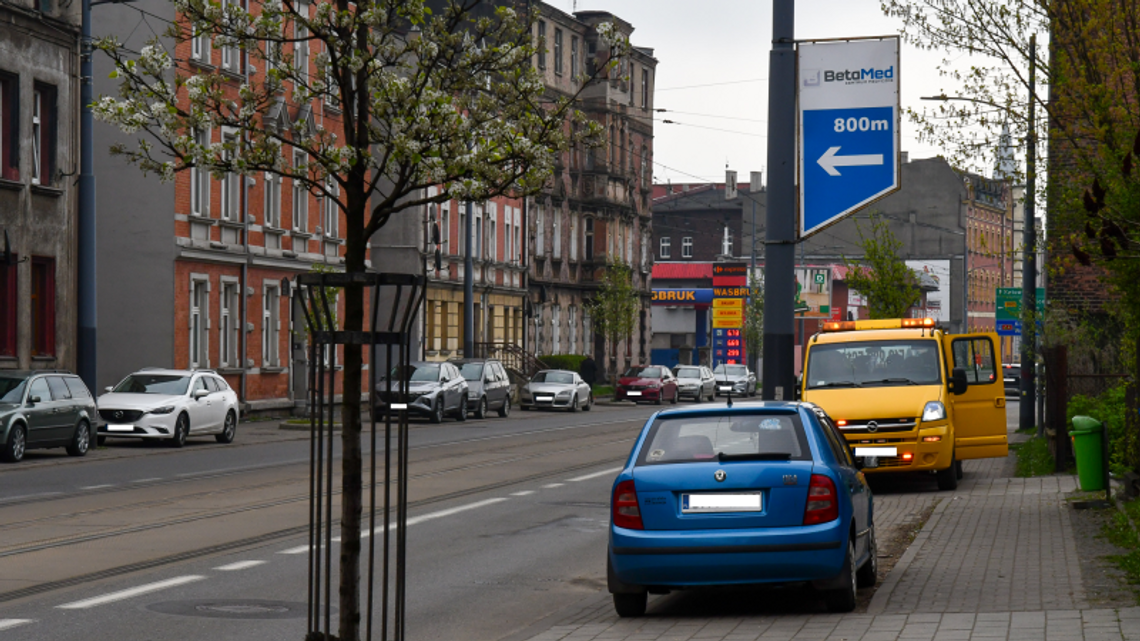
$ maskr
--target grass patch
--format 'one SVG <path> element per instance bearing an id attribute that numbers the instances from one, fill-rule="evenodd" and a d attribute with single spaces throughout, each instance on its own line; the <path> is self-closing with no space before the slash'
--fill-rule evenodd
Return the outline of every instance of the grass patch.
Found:
<path id="1" fill-rule="evenodd" d="M 1123 554 L 1107 556 L 1108 560 L 1115 564 L 1124 574 L 1128 584 L 1135 586 L 1140 586 L 1140 537 L 1132 526 L 1127 515 L 1115 510 L 1112 515 L 1102 528 L 1102 535 L 1115 546 L 1128 551 Z M 1124 507 L 1130 513 L 1140 513 L 1140 503 L 1134 501 Z M 1134 591 L 1140 602 L 1140 592 Z"/>
<path id="2" fill-rule="evenodd" d="M 610 385 L 592 385 L 592 391 L 595 398 L 600 397 L 612 397 L 614 394 L 614 387 Z"/>
<path id="3" fill-rule="evenodd" d="M 1052 474 L 1055 468 L 1054 460 L 1048 449 L 1047 439 L 1034 437 L 1023 443 L 1010 445 L 1011 449 L 1015 450 L 1017 454 L 1016 476 L 1024 478 L 1029 477 L 1043 476 Z"/>

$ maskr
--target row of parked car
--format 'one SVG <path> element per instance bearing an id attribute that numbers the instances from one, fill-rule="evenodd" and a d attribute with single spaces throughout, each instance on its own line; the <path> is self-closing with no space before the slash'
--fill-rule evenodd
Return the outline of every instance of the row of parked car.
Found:
<path id="1" fill-rule="evenodd" d="M 656 365 L 631 367 L 619 377 L 614 399 L 661 404 L 665 402 L 676 403 L 683 398 L 698 402 L 715 400 L 715 396 L 756 396 L 756 376 L 746 365 L 727 365 L 721 364 L 714 369 L 696 365 L 678 365 L 671 369 Z"/>
<path id="2" fill-rule="evenodd" d="M 78 376 L 64 370 L 0 371 L 0 460 L 18 463 L 28 449 L 63 448 L 72 456 L 85 456 L 94 437 L 100 445 L 108 437 L 162 440 L 175 447 L 182 447 L 190 436 L 213 435 L 219 443 L 231 443 L 234 439 L 239 416 L 238 396 L 214 370 L 178 370 L 146 368 L 129 375 L 96 399 Z"/>

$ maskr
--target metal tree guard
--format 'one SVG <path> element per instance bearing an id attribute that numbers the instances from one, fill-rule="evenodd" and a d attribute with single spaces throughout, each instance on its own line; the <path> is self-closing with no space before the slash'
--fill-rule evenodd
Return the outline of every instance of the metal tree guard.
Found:
<path id="1" fill-rule="evenodd" d="M 380 590 L 381 612 L 378 630 L 381 641 L 405 639 L 405 582 L 408 458 L 407 378 L 401 375 L 394 390 L 392 376 L 384 376 L 385 390 L 377 390 L 376 374 L 381 347 L 386 368 L 398 367 L 402 375 L 410 365 L 410 331 L 425 292 L 425 279 L 422 275 L 359 273 L 313 273 L 297 275 L 296 282 L 309 333 L 310 489 L 307 641 L 322 641 L 333 638 L 332 603 L 332 576 L 333 510 L 333 430 L 335 403 L 336 346 L 353 344 L 369 347 L 368 403 L 371 441 L 367 520 L 367 577 L 365 609 L 365 639 L 373 639 L 374 590 L 377 540 L 380 536 Z M 371 311 L 368 331 L 345 331 L 338 328 L 335 298 L 330 298 L 330 288 L 342 288 L 353 284 L 371 291 Z M 377 414 L 383 414 L 382 480 L 377 481 Z M 392 427 L 396 427 L 395 466 L 393 471 Z M 380 504 L 377 498 L 378 484 L 383 490 Z M 395 491 L 395 523 L 391 518 Z M 380 316 L 382 304 L 385 308 L 386 323 Z M 392 529 L 396 530 L 394 551 L 392 543 Z M 384 521 L 377 531 L 377 517 Z"/>

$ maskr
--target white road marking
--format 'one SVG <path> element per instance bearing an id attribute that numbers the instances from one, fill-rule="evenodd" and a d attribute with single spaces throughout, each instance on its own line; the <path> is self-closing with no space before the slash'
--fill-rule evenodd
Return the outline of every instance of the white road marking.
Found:
<path id="1" fill-rule="evenodd" d="M 35 622 L 35 620 L 27 619 L 0 619 L 0 631 L 11 629 L 23 625 Z"/>
<path id="2" fill-rule="evenodd" d="M 567 482 L 579 482 L 618 473 L 624 468 L 621 467 L 617 467 L 569 479 L 567 479 Z"/>
<path id="3" fill-rule="evenodd" d="M 32 498 L 51 496 L 61 494 L 61 492 L 46 492 L 44 493 L 40 493 L 21 495 L 10 497 L 0 498 L 0 503 L 22 500 Z"/>
<path id="4" fill-rule="evenodd" d="M 292 555 L 305 553 L 309 551 L 309 544 L 304 545 L 295 547 L 284 550 L 279 551 L 278 554 Z"/>
<path id="5" fill-rule="evenodd" d="M 526 491 L 522 491 L 516 492 L 511 494 L 511 496 L 526 496 L 534 493 L 534 491 L 532 490 L 524 490 Z"/>
<path id="6" fill-rule="evenodd" d="M 59 609 L 85 609 L 142 595 L 202 580 L 207 577 L 198 575 L 188 575 L 143 585 L 83 600 L 56 606 Z"/>
<path id="7" fill-rule="evenodd" d="M 158 481 L 163 479 L 160 477 L 155 477 L 151 478 L 138 479 L 131 482 L 133 483 L 145 483 Z"/>
<path id="8" fill-rule="evenodd" d="M 559 487 L 561 487 L 565 484 L 561 483 L 550 483 L 552 484 L 547 484 L 542 486 L 543 489 L 551 489 Z"/>
<path id="9" fill-rule="evenodd" d="M 263 560 L 247 560 L 245 561 L 240 561 L 225 565 L 213 568 L 214 570 L 223 571 L 232 571 L 243 570 L 267 563 Z"/>
<path id="10" fill-rule="evenodd" d="M 81 490 L 92 490 L 113 487 L 113 484 L 99 484 L 101 485 L 86 486 L 78 488 Z"/>

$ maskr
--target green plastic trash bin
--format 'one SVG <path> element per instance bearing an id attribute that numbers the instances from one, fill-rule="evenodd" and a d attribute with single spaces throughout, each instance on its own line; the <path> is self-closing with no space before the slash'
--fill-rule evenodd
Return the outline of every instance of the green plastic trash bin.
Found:
<path id="1" fill-rule="evenodd" d="M 1087 416 L 1076 416 L 1072 419 L 1073 429 L 1069 432 L 1072 439 L 1074 455 L 1076 462 L 1080 487 L 1081 491 L 1104 491 L 1104 477 L 1102 442 L 1104 431 L 1103 424 L 1095 419 Z"/>

